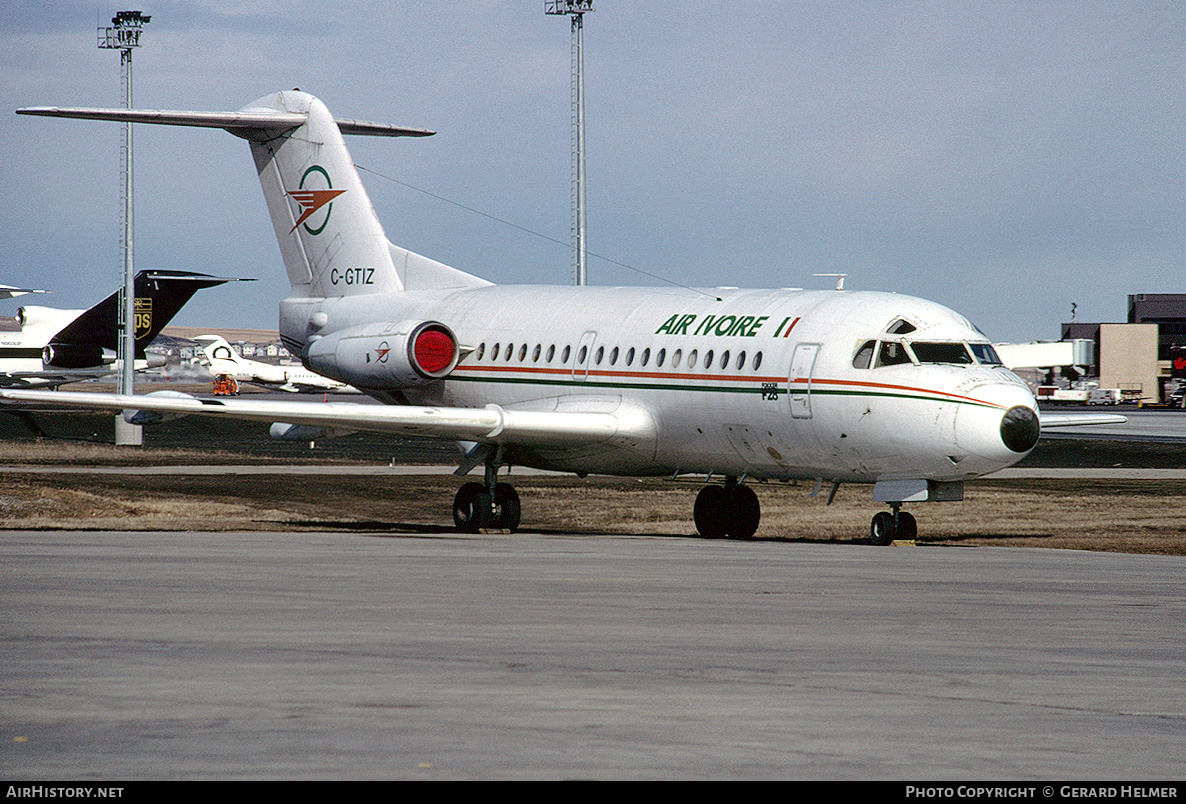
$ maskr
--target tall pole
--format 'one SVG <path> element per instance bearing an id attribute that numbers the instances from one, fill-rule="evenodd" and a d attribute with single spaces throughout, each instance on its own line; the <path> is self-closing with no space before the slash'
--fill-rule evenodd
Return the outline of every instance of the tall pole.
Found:
<path id="1" fill-rule="evenodd" d="M 118 306 L 118 334 L 117 353 L 121 368 L 117 388 L 120 394 L 134 394 L 136 312 L 135 308 L 133 138 L 131 122 L 124 122 L 120 154 L 122 186 L 121 191 L 121 207 L 122 225 L 120 243 L 124 279 Z M 102 49 L 119 49 L 121 53 L 121 102 L 124 109 L 131 109 L 133 104 L 132 81 L 132 50 L 139 46 L 143 25 L 152 18 L 137 11 L 121 11 L 112 20 L 112 27 L 98 29 L 98 46 Z M 120 445 L 142 445 L 142 430 L 140 426 L 127 423 L 120 414 L 115 419 L 115 444 Z"/>
<path id="2" fill-rule="evenodd" d="M 585 132 L 583 66 L 583 14 L 574 14 L 572 18 L 573 37 L 575 50 L 575 64 L 574 99 L 576 122 L 576 147 L 575 158 L 576 188 L 576 216 L 575 235 L 576 269 L 575 284 L 581 286 L 587 285 L 587 266 L 585 194 L 586 190 L 585 175 Z"/>
<path id="3" fill-rule="evenodd" d="M 585 130 L 583 64 L 583 15 L 594 10 L 592 0 L 546 0 L 544 13 L 554 15 L 572 15 L 572 83 L 573 127 L 574 219 L 573 224 L 574 284 L 582 286 L 587 284 L 587 255 L 585 199 L 586 188 L 585 173 Z"/>

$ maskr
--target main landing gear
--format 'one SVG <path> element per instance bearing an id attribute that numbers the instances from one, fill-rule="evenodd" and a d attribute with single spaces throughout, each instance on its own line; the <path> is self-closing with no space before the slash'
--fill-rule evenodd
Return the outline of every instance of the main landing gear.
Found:
<path id="1" fill-rule="evenodd" d="M 739 483 L 737 477 L 731 476 L 726 478 L 725 486 L 707 485 L 699 493 L 695 501 L 693 515 L 697 531 L 705 538 L 751 539 L 756 532 L 760 519 L 760 504 L 752 488 Z"/>
<path id="2" fill-rule="evenodd" d="M 499 530 L 516 531 L 520 525 L 521 509 L 519 497 L 513 486 L 507 483 L 497 482 L 497 467 L 490 461 L 486 466 L 484 483 L 470 482 L 463 485 L 456 494 L 453 504 L 453 516 L 456 527 L 460 532 L 475 533 L 484 530 Z"/>
<path id="3" fill-rule="evenodd" d="M 892 512 L 880 512 L 873 517 L 870 530 L 871 541 L 877 545 L 888 545 L 896 540 L 914 540 L 917 536 L 917 524 L 914 515 L 900 510 L 900 504 L 891 503 Z"/>

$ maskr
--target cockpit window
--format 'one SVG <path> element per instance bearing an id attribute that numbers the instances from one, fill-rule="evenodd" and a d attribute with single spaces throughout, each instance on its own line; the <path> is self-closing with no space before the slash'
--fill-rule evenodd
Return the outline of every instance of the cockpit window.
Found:
<path id="1" fill-rule="evenodd" d="M 972 343 L 970 347 L 978 362 L 985 365 L 1002 365 L 1003 363 L 992 345 L 988 343 Z"/>
<path id="2" fill-rule="evenodd" d="M 969 365 L 974 362 L 971 354 L 963 343 L 951 342 L 913 342 L 910 346 L 919 362 L 924 364 L 931 363 Z"/>
<path id="3" fill-rule="evenodd" d="M 877 363 L 877 367 L 912 363 L 911 359 L 905 348 L 901 343 L 890 341 L 882 341 Z"/>
<path id="4" fill-rule="evenodd" d="M 916 327 L 903 319 L 897 319 L 886 329 L 887 333 L 895 335 L 900 335 L 907 334 L 916 330 Z"/>
<path id="5" fill-rule="evenodd" d="M 876 342 L 871 340 L 865 342 L 857 351 L 854 357 L 852 364 L 854 368 L 863 369 L 868 369 L 871 365 L 876 346 Z"/>

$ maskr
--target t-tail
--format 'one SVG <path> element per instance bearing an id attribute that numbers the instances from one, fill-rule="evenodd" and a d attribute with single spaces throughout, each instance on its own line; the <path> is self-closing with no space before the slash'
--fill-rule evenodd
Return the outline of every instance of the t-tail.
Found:
<path id="1" fill-rule="evenodd" d="M 203 127 L 222 128 L 249 141 L 291 287 L 291 300 L 319 299 L 425 289 L 480 286 L 490 283 L 389 243 L 343 139 L 343 134 L 390 136 L 428 136 L 433 131 L 334 118 L 319 99 L 294 89 L 265 96 L 236 112 L 208 112 L 40 107 L 17 110 L 23 114 Z"/>
<path id="2" fill-rule="evenodd" d="M 179 271 L 145 270 L 135 275 L 135 359 L 144 359 L 146 348 L 198 290 L 223 284 L 233 279 Z M 76 318 L 50 339 L 45 351 L 45 364 L 57 368 L 83 368 L 102 365 L 113 359 L 118 349 L 117 313 L 120 293 L 112 294 Z"/>
<path id="3" fill-rule="evenodd" d="M 236 370 L 245 366 L 246 362 L 230 345 L 221 335 L 200 335 L 193 339 L 202 344 L 202 351 L 211 365 L 211 370 L 213 374 L 232 373 Z"/>

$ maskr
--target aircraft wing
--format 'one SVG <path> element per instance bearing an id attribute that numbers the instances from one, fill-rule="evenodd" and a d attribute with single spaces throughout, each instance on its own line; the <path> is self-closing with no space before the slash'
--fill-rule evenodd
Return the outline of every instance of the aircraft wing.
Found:
<path id="1" fill-rule="evenodd" d="M 43 290 L 20 288 L 4 285 L 0 285 L 0 300 L 11 299 L 22 295 L 31 293 L 40 294 L 48 292 Z"/>
<path id="2" fill-rule="evenodd" d="M 107 377 L 115 373 L 116 369 L 106 366 L 101 368 L 85 369 L 71 369 L 19 372 L 6 372 L 0 373 L 0 386 L 35 387 L 54 387 L 62 385 Z"/>
<path id="3" fill-rule="evenodd" d="M 1052 414 L 1039 411 L 1041 429 L 1095 425 L 1121 424 L 1128 421 L 1126 416 L 1115 414 Z"/>
<path id="4" fill-rule="evenodd" d="M 208 415 L 265 422 L 280 422 L 329 428 L 487 443 L 507 443 L 555 447 L 592 443 L 625 444 L 654 439 L 657 431 L 653 417 L 643 408 L 621 403 L 612 412 L 545 411 L 508 410 L 493 404 L 480 408 L 397 406 L 358 403 L 219 399 L 149 395 L 129 395 L 8 390 L 0 389 L 0 399 L 44 404 L 56 407 L 150 411 L 163 413 Z"/>

